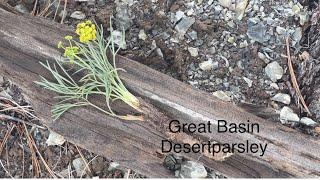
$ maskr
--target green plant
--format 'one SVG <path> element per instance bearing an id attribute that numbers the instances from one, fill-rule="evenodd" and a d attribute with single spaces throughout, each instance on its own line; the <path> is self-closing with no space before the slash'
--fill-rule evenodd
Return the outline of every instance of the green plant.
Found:
<path id="1" fill-rule="evenodd" d="M 95 27 L 89 20 L 84 23 L 79 23 L 77 30 L 77 34 L 80 36 L 81 42 L 76 41 L 70 36 L 65 37 L 69 42 L 70 47 L 64 47 L 61 43 L 57 44 L 59 48 L 63 48 L 65 51 L 64 55 L 66 59 L 56 59 L 56 64 L 51 65 L 47 62 L 46 64 L 41 63 L 53 76 L 56 82 L 52 82 L 41 76 L 41 81 L 35 82 L 39 85 L 47 89 L 55 92 L 59 94 L 56 98 L 60 100 L 58 104 L 54 106 L 52 110 L 53 118 L 56 119 L 71 108 L 82 106 L 91 106 L 109 115 L 118 117 L 127 120 L 142 120 L 142 116 L 134 116 L 130 115 L 122 116 L 118 115 L 112 111 L 110 104 L 111 101 L 120 100 L 137 110 L 141 112 L 139 100 L 127 90 L 118 75 L 118 71 L 123 69 L 116 68 L 116 55 L 120 48 L 121 47 L 116 48 L 114 43 L 112 26 L 110 22 L 110 37 L 106 41 L 104 37 L 102 25 L 95 32 Z M 99 107 L 90 101 L 89 98 L 92 95 L 100 95 L 104 96 L 108 109 L 106 110 Z M 74 72 L 71 76 L 68 70 L 63 66 L 66 63 L 72 64 Z M 81 79 L 77 82 L 71 77 L 75 74 L 81 75 Z M 91 33 L 97 33 L 93 36 Z"/>

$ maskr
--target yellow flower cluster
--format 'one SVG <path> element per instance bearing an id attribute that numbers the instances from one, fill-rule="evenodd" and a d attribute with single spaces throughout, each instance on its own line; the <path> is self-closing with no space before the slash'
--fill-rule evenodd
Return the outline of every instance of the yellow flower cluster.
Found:
<path id="1" fill-rule="evenodd" d="M 80 42 L 86 42 L 97 39 L 96 38 L 96 28 L 95 24 L 94 24 L 89 20 L 86 21 L 81 23 L 80 22 L 77 26 L 76 32 L 79 36 Z"/>
<path id="2" fill-rule="evenodd" d="M 71 40 L 73 39 L 72 36 L 65 36 L 65 39 L 69 41 L 70 46 L 64 47 L 61 41 L 58 43 L 58 47 L 60 50 L 60 48 L 64 49 L 64 57 L 69 58 L 71 63 L 75 62 L 74 61 L 75 56 L 78 54 L 79 54 L 79 47 L 75 46 L 73 46 Z"/>
<path id="3" fill-rule="evenodd" d="M 75 46 L 70 46 L 72 47 L 66 47 L 65 49 L 64 56 L 70 59 L 71 63 L 73 63 L 74 59 L 74 58 L 79 52 L 79 48 Z"/>

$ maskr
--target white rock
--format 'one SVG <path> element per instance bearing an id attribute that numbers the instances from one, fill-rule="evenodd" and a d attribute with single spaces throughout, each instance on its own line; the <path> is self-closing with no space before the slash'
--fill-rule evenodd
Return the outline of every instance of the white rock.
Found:
<path id="1" fill-rule="evenodd" d="M 190 47 L 188 47 L 188 50 L 191 56 L 196 57 L 198 56 L 198 48 Z"/>
<path id="2" fill-rule="evenodd" d="M 274 87 L 272 88 L 279 90 L 279 86 L 275 83 L 271 83 L 270 86 L 270 87 Z"/>
<path id="3" fill-rule="evenodd" d="M 280 93 L 276 94 L 273 98 L 272 96 L 271 100 L 283 103 L 288 105 L 288 103 L 289 105 L 291 101 L 291 97 L 287 94 Z"/>
<path id="4" fill-rule="evenodd" d="M 314 126 L 312 125 L 318 124 L 310 118 L 306 117 L 302 117 L 304 118 L 301 118 L 300 122 L 304 124 L 310 126 Z"/>
<path id="5" fill-rule="evenodd" d="M 71 15 L 70 17 L 76 19 L 81 20 L 86 18 L 86 16 L 83 12 L 79 11 L 74 11 Z"/>
<path id="6" fill-rule="evenodd" d="M 199 66 L 200 69 L 204 71 L 208 71 L 212 69 L 213 69 L 214 65 L 213 67 L 213 62 L 211 59 L 200 63 Z"/>
<path id="7" fill-rule="evenodd" d="M 24 14 L 29 13 L 28 9 L 22 4 L 19 4 L 15 6 L 14 9 L 19 12 Z"/>
<path id="8" fill-rule="evenodd" d="M 213 95 L 220 99 L 224 101 L 228 101 L 227 102 L 231 101 L 231 97 L 228 95 L 223 91 L 216 91 L 212 93 Z"/>
<path id="9" fill-rule="evenodd" d="M 55 131 L 50 131 L 49 137 L 48 138 L 46 142 L 47 145 L 50 146 L 58 145 L 61 146 L 65 141 L 64 137 L 54 132 Z"/>
<path id="10" fill-rule="evenodd" d="M 112 162 L 109 164 L 108 171 L 110 171 L 116 169 L 121 165 L 117 162 Z"/>
<path id="11" fill-rule="evenodd" d="M 191 9 L 187 11 L 187 16 L 192 16 L 194 13 L 194 11 L 195 10 Z"/>
<path id="12" fill-rule="evenodd" d="M 258 52 L 258 57 L 266 63 L 269 63 L 271 61 L 269 60 L 268 59 L 264 53 Z"/>
<path id="13" fill-rule="evenodd" d="M 114 43 L 120 47 L 120 48 L 125 49 L 126 49 L 126 46 L 125 37 L 123 33 L 117 30 L 113 30 L 112 34 L 114 41 Z"/>
<path id="14" fill-rule="evenodd" d="M 179 37 L 182 38 L 188 30 L 192 25 L 193 24 L 195 23 L 195 18 L 193 17 L 183 17 L 179 23 L 177 23 L 176 27 L 175 25 L 175 29 L 177 32 Z"/>
<path id="15" fill-rule="evenodd" d="M 284 71 L 282 67 L 280 66 L 278 62 L 274 61 L 274 62 L 269 63 L 265 68 L 266 75 L 274 82 L 275 82 L 280 79 L 282 78 Z"/>
<path id="16" fill-rule="evenodd" d="M 296 113 L 294 113 L 292 109 L 286 106 L 282 108 L 280 112 L 280 121 L 283 123 L 287 123 L 288 121 L 299 122 L 300 119 Z"/>
<path id="17" fill-rule="evenodd" d="M 302 27 L 305 23 L 307 23 L 309 19 L 309 17 L 307 13 L 306 13 L 303 13 L 299 14 L 299 17 L 300 21 L 299 22 Z"/>
<path id="18" fill-rule="evenodd" d="M 147 39 L 147 36 L 144 30 L 142 28 L 139 32 L 138 37 L 139 39 L 143 40 L 143 41 Z"/>
<path id="19" fill-rule="evenodd" d="M 235 37 L 230 36 L 227 41 L 232 44 L 235 42 Z"/>
<path id="20" fill-rule="evenodd" d="M 202 164 L 195 162 L 191 161 L 187 161 L 181 165 L 181 169 L 179 175 L 179 177 L 184 178 L 203 178 L 207 177 L 207 172 L 205 168 Z"/>
<path id="21" fill-rule="evenodd" d="M 248 0 L 238 0 L 235 8 L 236 17 L 239 21 L 240 20 L 243 18 L 244 14 L 245 11 L 248 4 Z"/>
<path id="22" fill-rule="evenodd" d="M 232 0 L 219 0 L 220 5 L 226 8 L 230 8 L 232 4 Z"/>
<path id="23" fill-rule="evenodd" d="M 252 85 L 253 81 L 251 79 L 244 77 L 243 76 L 244 81 L 248 84 L 248 87 L 252 87 Z"/>
<path id="24" fill-rule="evenodd" d="M 82 158 L 77 158 L 76 160 L 75 158 L 72 162 L 73 166 L 75 169 L 77 176 L 78 177 L 82 176 L 80 175 L 85 175 L 86 173 L 86 169 L 85 171 L 86 166 L 85 163 Z"/>
<path id="25" fill-rule="evenodd" d="M 175 22 L 174 23 L 178 22 L 181 18 L 185 17 L 185 16 L 184 12 L 179 10 L 179 11 L 176 12 L 175 17 Z"/>
<path id="26" fill-rule="evenodd" d="M 280 26 L 277 26 L 276 28 L 276 32 L 281 35 L 282 35 L 286 33 L 286 29 Z"/>
<path id="27" fill-rule="evenodd" d="M 301 9 L 300 8 L 298 5 L 294 5 L 292 8 L 293 13 L 295 14 L 299 14 Z"/>

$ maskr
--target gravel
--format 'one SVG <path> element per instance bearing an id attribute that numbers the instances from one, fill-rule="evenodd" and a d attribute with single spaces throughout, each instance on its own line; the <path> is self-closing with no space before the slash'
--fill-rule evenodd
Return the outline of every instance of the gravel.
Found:
<path id="1" fill-rule="evenodd" d="M 207 177 L 207 172 L 205 168 L 202 164 L 196 162 L 190 161 L 185 161 L 181 166 L 181 168 L 179 172 L 178 177 L 183 178 L 203 178 Z"/>

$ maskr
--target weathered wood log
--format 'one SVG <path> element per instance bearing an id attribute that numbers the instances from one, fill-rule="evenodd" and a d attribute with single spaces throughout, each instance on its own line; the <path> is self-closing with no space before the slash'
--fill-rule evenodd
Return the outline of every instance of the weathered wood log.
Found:
<path id="1" fill-rule="evenodd" d="M 249 154 L 233 154 L 224 161 L 215 161 L 205 156 L 200 157 L 196 154 L 182 154 L 188 158 L 197 160 L 229 177 L 307 177 L 320 176 L 320 143 L 319 139 L 314 138 L 278 124 L 259 118 L 231 104 L 218 100 L 211 95 L 193 88 L 166 75 L 124 57 L 118 56 L 117 66 L 128 71 L 120 74 L 121 78 L 132 92 L 150 102 L 167 115 L 156 112 L 149 112 L 148 122 L 130 122 L 107 116 L 90 108 L 78 108 L 66 113 L 62 118 L 53 122 L 51 118 L 50 109 L 57 101 L 52 97 L 56 95 L 34 84 L 34 81 L 39 80 L 39 75 L 50 78 L 49 74 L 38 62 L 47 60 L 51 62 L 55 57 L 59 57 L 61 53 L 57 50 L 56 45 L 66 34 L 72 34 L 71 28 L 41 18 L 17 16 L 0 9 L 0 75 L 8 77 L 19 86 L 26 97 L 34 108 L 37 114 L 48 127 L 61 134 L 68 140 L 86 149 L 109 158 L 150 177 L 170 177 L 174 175 L 162 166 L 163 156 L 161 152 L 161 140 L 170 138 L 163 125 L 167 125 L 170 118 L 186 123 L 198 123 L 211 121 L 216 129 L 217 120 L 222 119 L 232 123 L 251 122 L 260 124 L 260 133 L 220 133 L 192 134 L 193 139 L 212 140 L 223 143 L 236 143 L 248 140 L 257 143 L 268 143 L 268 149 L 264 156 Z M 186 133 L 171 139 L 182 143 L 184 138 L 191 138 Z M 103 105 L 103 101 L 98 96 L 95 100 L 97 104 Z M 118 107 L 117 111 L 124 111 Z"/>

